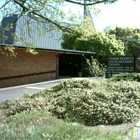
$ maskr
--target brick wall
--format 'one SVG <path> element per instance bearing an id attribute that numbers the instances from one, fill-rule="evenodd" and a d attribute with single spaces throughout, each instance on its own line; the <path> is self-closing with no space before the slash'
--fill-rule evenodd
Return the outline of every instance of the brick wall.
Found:
<path id="1" fill-rule="evenodd" d="M 27 53 L 25 49 L 21 49 L 19 48 L 14 51 L 18 54 L 17 55 L 16 57 L 8 57 L 0 53 L 0 87 L 14 86 L 17 85 L 26 84 L 36 82 L 51 80 L 56 79 L 57 68 L 56 65 L 56 61 L 58 54 L 57 52 L 38 51 L 38 55 L 34 55 Z M 54 71 L 50 73 L 49 72 L 51 71 Z M 49 73 L 45 73 L 46 72 L 47 72 Z M 20 76 L 22 77 L 17 77 Z"/>

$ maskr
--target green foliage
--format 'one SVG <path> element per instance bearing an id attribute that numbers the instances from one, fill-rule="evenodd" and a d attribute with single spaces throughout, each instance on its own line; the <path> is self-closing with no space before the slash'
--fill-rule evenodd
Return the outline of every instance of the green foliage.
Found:
<path id="1" fill-rule="evenodd" d="M 86 59 L 86 64 L 88 65 L 85 65 L 84 69 L 84 73 L 88 74 L 84 76 L 97 77 L 104 77 L 106 73 L 106 65 L 99 63 L 98 60 L 92 57 L 91 60 L 91 61 L 88 59 Z"/>
<path id="2" fill-rule="evenodd" d="M 10 118 L 10 121 L 6 124 L 0 124 L 0 136 L 1 140 L 5 140 L 3 139 L 10 140 L 16 140 L 18 139 L 23 140 L 27 139 L 25 140 L 91 140 L 95 139 L 102 140 L 106 140 L 106 139 L 110 140 L 114 139 L 115 140 L 122 140 L 123 136 L 121 136 L 119 132 L 108 133 L 104 133 L 104 134 L 97 130 L 93 131 L 86 129 L 85 128 L 83 125 L 76 123 L 67 123 L 63 121 L 56 118 L 57 117 L 50 116 L 50 113 L 41 111 L 25 111 L 20 114 L 16 114 Z"/>
<path id="3" fill-rule="evenodd" d="M 101 134 L 101 132 L 99 131 L 95 131 L 91 132 L 87 130 L 86 130 L 81 126 L 74 126 L 70 124 L 68 124 L 62 123 L 64 124 L 59 124 L 55 126 L 49 126 L 49 127 L 42 124 L 35 126 L 33 124 L 33 126 L 26 129 L 23 129 L 21 132 L 19 128 L 19 132 L 15 130 L 11 130 L 11 129 L 8 125 L 2 126 L 0 126 L 0 132 L 2 140 L 4 140 L 4 138 L 7 140 L 15 140 L 19 138 L 21 140 L 58 140 L 91 140 L 95 139 L 100 140 L 121 140 L 125 137 L 123 136 L 121 136 L 119 132 L 109 133 L 105 134 Z"/>
<path id="4" fill-rule="evenodd" d="M 117 124 L 131 122 L 135 120 L 133 119 L 139 116 L 140 102 L 140 90 L 139 83 L 135 82 L 129 82 L 107 83 L 106 82 L 100 83 L 92 83 L 91 85 L 92 89 L 88 88 L 87 89 L 83 88 L 73 88 L 69 85 L 72 85 L 68 81 L 63 83 L 62 84 L 62 85 L 60 83 L 60 87 L 63 85 L 63 87 L 60 91 L 56 92 L 56 91 L 49 94 L 46 90 L 45 94 L 50 98 L 50 94 L 53 96 L 52 104 L 54 105 L 53 109 L 50 111 L 55 114 L 60 118 L 61 118 L 72 121 L 77 121 L 84 124 L 89 125 L 110 124 Z M 82 81 L 78 81 L 80 82 L 73 80 L 75 81 L 72 82 L 77 84 L 82 85 Z"/>
<path id="5" fill-rule="evenodd" d="M 69 123 L 65 122 L 62 120 L 58 119 L 50 114 L 50 113 L 43 111 L 32 110 L 30 111 L 24 111 L 20 113 L 18 113 L 10 117 L 8 123 L 2 124 L 1 122 L 0 127 L 0 133 L 1 139 L 12 140 L 18 139 L 23 140 L 25 139 L 30 140 L 44 140 L 48 139 L 53 140 L 63 140 L 61 139 L 68 140 L 91 140 L 95 139 L 102 140 L 106 140 L 106 139 L 110 140 L 114 139 L 115 140 L 120 140 L 124 137 L 120 135 L 120 132 L 103 133 L 98 130 L 99 129 L 93 130 L 88 129 L 82 125 L 78 123 Z"/>
<path id="6" fill-rule="evenodd" d="M 63 40 L 62 44 L 61 44 L 64 49 L 73 49 L 83 51 L 88 51 L 95 52 L 99 61 L 103 63 L 107 63 L 108 57 L 114 55 L 123 55 L 124 53 L 124 45 L 122 41 L 114 39 L 110 39 L 107 34 L 96 32 L 92 29 L 91 31 L 90 28 L 88 30 L 81 26 L 81 27 L 73 27 L 74 33 L 67 33 L 63 35 Z"/>
<path id="7" fill-rule="evenodd" d="M 112 76 L 112 77 L 107 80 L 111 81 L 115 81 L 113 82 L 118 81 L 122 81 L 120 80 L 127 81 L 135 81 L 140 82 L 140 73 L 119 73 L 121 74 L 116 74 Z"/>
<path id="8" fill-rule="evenodd" d="M 82 123 L 88 125 L 112 124 L 118 124 L 131 122 L 135 121 L 138 116 L 139 118 L 140 102 L 140 87 L 138 82 L 130 82 L 126 81 L 114 82 L 109 82 L 105 80 L 104 82 L 93 81 L 85 80 L 87 79 L 81 80 L 76 80 L 72 79 L 68 80 L 62 82 L 58 85 L 48 89 L 43 90 L 31 96 L 32 97 L 10 100 L 8 100 L 2 103 L 1 104 L 1 109 L 4 108 L 8 110 L 7 114 L 10 116 L 24 111 L 29 110 L 29 111 L 34 109 L 39 110 L 49 111 L 50 112 L 59 118 L 61 118 L 69 121 Z"/>
<path id="9" fill-rule="evenodd" d="M 7 56 L 8 57 L 14 57 L 18 54 L 15 52 L 15 47 L 8 45 L 10 46 L 1 47 L 0 45 L 0 53 Z"/>
<path id="10" fill-rule="evenodd" d="M 4 102 L 0 104 L 0 109 L 8 109 L 7 113 L 6 111 L 7 116 L 10 116 L 15 114 L 18 113 L 25 111 L 29 111 L 34 109 L 39 110 L 49 110 L 49 103 L 46 103 L 46 102 L 45 98 L 41 97 L 35 98 L 37 99 L 32 99 L 28 97 L 27 98 L 23 97 L 25 98 L 9 99 Z"/>
<path id="11" fill-rule="evenodd" d="M 113 31 L 112 29 L 108 30 L 106 34 L 108 34 L 108 35 L 113 37 L 114 38 L 116 37 L 124 42 L 125 50 L 125 54 L 128 55 L 134 55 L 135 47 L 139 46 L 140 36 L 140 29 L 135 29 L 126 27 L 126 28 L 116 27 Z"/>

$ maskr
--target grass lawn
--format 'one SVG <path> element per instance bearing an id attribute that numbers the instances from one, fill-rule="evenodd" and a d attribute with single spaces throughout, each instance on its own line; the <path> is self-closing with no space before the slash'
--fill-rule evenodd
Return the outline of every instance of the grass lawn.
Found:
<path id="1" fill-rule="evenodd" d="M 85 126 L 81 124 L 75 123 L 69 123 L 57 118 L 53 116 L 49 113 L 44 111 L 25 111 L 21 113 L 17 113 L 16 115 L 8 117 L 3 116 L 7 114 L 1 112 L 1 114 L 0 118 L 4 119 L 1 119 L 0 130 L 0 139 L 3 140 L 95 140 L 93 139 L 100 140 L 122 140 L 124 137 L 129 127 L 133 126 L 133 124 L 126 124 L 115 126 L 99 126 L 91 127 Z M 1 121 L 5 121 L 5 123 L 3 122 Z"/>

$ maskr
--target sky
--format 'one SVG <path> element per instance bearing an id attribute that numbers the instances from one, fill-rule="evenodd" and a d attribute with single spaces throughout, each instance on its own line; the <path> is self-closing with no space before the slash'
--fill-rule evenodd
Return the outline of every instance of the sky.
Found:
<path id="1" fill-rule="evenodd" d="M 98 8 L 101 8 L 101 12 L 98 16 L 93 19 L 95 26 L 96 30 L 98 31 L 102 31 L 105 27 L 110 26 L 113 28 L 117 27 L 115 26 L 123 27 L 140 28 L 140 15 L 139 17 L 140 11 L 140 0 L 132 1 L 134 0 L 120 0 L 114 4 L 106 5 L 98 5 Z"/>
<path id="2" fill-rule="evenodd" d="M 117 0 L 119 1 L 114 4 L 111 4 L 107 5 L 101 4 L 97 5 L 97 8 L 101 9 L 101 11 L 97 16 L 93 16 L 93 20 L 95 27 L 96 31 L 102 31 L 108 26 L 112 26 L 110 27 L 115 28 L 117 26 L 121 27 L 125 27 L 140 28 L 140 16 L 139 18 L 140 10 L 140 0 L 132 1 L 134 0 Z M 70 4 L 69 2 L 69 6 L 73 12 L 78 12 L 82 9 L 80 5 L 80 7 L 75 4 Z M 2 1 L 4 0 L 0 0 L 0 5 L 2 5 Z M 0 18 L 2 18 L 2 15 L 0 15 Z M 67 7 L 66 10 L 68 9 Z"/>

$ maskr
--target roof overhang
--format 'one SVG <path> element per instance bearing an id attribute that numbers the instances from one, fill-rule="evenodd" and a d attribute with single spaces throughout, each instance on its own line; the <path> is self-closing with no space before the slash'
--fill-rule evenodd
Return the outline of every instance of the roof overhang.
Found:
<path id="1" fill-rule="evenodd" d="M 39 51 L 40 50 L 52 52 L 57 52 L 61 54 L 70 54 L 83 55 L 95 55 L 96 53 L 95 52 L 83 51 L 72 50 L 60 49 L 56 49 L 42 48 L 37 48 L 35 49 Z M 12 46 L 16 48 L 26 49 L 27 48 L 23 46 L 19 46 L 8 44 L 0 44 L 0 46 L 4 47 L 7 46 Z"/>

